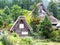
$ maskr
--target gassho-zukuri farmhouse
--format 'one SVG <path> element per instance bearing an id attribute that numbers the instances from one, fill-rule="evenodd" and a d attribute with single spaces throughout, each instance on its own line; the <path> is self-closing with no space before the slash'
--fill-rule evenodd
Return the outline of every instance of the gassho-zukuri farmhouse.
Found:
<path id="1" fill-rule="evenodd" d="M 11 28 L 10 30 L 14 31 L 16 33 L 20 35 L 18 36 L 28 36 L 29 35 L 30 27 L 26 21 L 24 16 L 19 16 L 17 20 L 16 20 L 14 24 Z"/>

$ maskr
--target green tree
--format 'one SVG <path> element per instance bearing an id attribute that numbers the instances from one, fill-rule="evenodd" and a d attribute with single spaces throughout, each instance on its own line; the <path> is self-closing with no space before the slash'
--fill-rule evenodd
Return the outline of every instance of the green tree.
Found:
<path id="1" fill-rule="evenodd" d="M 8 6 L 10 9 L 12 5 L 12 2 L 8 0 L 4 0 L 5 2 L 4 8 L 6 6 Z"/>
<path id="2" fill-rule="evenodd" d="M 3 25 L 3 23 L 1 19 L 0 22 L 0 29 Z"/>
<path id="3" fill-rule="evenodd" d="M 42 0 L 34 0 L 34 2 L 38 3 L 42 2 Z"/>
<path id="4" fill-rule="evenodd" d="M 1 12 L 0 15 L 0 22 L 2 22 L 3 26 L 2 24 L 1 27 L 5 27 L 7 23 L 6 22 L 7 15 L 5 13 Z M 0 24 L 1 24 L 2 23 L 0 23 Z"/>
<path id="5" fill-rule="evenodd" d="M 20 7 L 17 5 L 13 5 L 11 11 L 13 20 L 15 21 L 16 20 L 18 16 L 22 15 L 22 11 L 21 7 Z"/>
<path id="6" fill-rule="evenodd" d="M 10 3 L 9 0 L 0 0 L 0 8 L 4 8 L 6 6 L 11 7 L 12 5 L 11 1 Z"/>
<path id="7" fill-rule="evenodd" d="M 13 5 L 18 5 L 22 7 L 23 9 L 27 9 L 30 10 L 30 6 L 33 6 L 35 2 L 38 3 L 42 1 L 40 0 L 0 0 L 0 8 L 4 8 L 6 6 L 10 7 L 9 8 Z"/>
<path id="8" fill-rule="evenodd" d="M 3 12 L 8 15 L 10 14 L 10 10 L 7 5 L 6 7 L 5 5 L 4 11 Z"/>
<path id="9" fill-rule="evenodd" d="M 39 35 L 38 31 L 39 33 L 38 26 L 40 22 L 40 17 L 36 16 L 38 17 L 33 17 L 31 23 L 30 24 L 32 28 L 31 32 L 30 30 L 31 35 L 38 37 Z"/>
<path id="10" fill-rule="evenodd" d="M 60 21 L 60 3 L 57 4 L 58 10 L 58 15 L 57 17 Z"/>
<path id="11" fill-rule="evenodd" d="M 51 1 L 48 7 L 49 11 L 53 13 L 53 16 L 57 18 L 58 13 L 57 8 L 56 2 L 55 4 L 53 1 Z"/>
<path id="12" fill-rule="evenodd" d="M 0 8 L 3 8 L 4 6 L 4 0 L 0 0 Z"/>
<path id="13" fill-rule="evenodd" d="M 18 0 L 12 0 L 12 4 L 14 5 L 18 5 Z"/>
<path id="14" fill-rule="evenodd" d="M 36 16 L 38 15 L 38 8 L 36 3 L 34 3 L 33 8 L 34 8 L 33 15 Z"/>
<path id="15" fill-rule="evenodd" d="M 45 19 L 40 23 L 38 29 L 39 27 L 39 31 L 40 35 L 45 36 L 45 38 L 49 38 L 50 36 L 50 34 L 52 30 L 51 31 L 52 25 L 47 16 L 45 16 Z"/>
<path id="16" fill-rule="evenodd" d="M 34 32 L 38 31 L 36 30 L 37 26 L 38 25 L 40 21 L 40 17 L 34 17 L 31 22 L 31 26 L 32 26 Z"/>

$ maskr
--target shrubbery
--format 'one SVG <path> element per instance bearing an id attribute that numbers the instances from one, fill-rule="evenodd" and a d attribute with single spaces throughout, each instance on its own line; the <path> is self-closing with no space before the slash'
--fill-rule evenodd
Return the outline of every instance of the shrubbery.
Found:
<path id="1" fill-rule="evenodd" d="M 53 41 L 60 42 L 60 30 L 56 30 L 58 31 L 53 31 L 51 34 L 51 40 Z"/>
<path id="2" fill-rule="evenodd" d="M 0 45 L 3 45 L 2 41 L 1 43 L 0 41 Z"/>
<path id="3" fill-rule="evenodd" d="M 13 34 L 11 35 L 1 35 L 0 42 L 1 45 L 32 45 L 33 43 L 33 38 L 31 37 L 24 37 L 20 38 L 17 34 Z"/>
<path id="4" fill-rule="evenodd" d="M 33 29 L 32 31 L 31 29 L 31 31 L 33 35 L 33 36 L 41 38 L 40 37 L 50 38 L 50 34 L 52 31 L 52 25 L 47 16 L 46 15 L 44 19 L 41 23 L 40 21 L 38 17 L 37 17 L 34 19 L 33 20 L 31 23 L 31 25 Z"/>
<path id="5" fill-rule="evenodd" d="M 16 33 L 12 33 L 11 35 L 7 35 L 7 34 L 0 35 L 0 45 L 33 45 L 37 43 L 37 41 L 38 40 L 36 40 L 31 37 L 22 37 L 22 38 L 17 35 Z M 53 41 L 57 41 L 60 42 L 60 30 L 56 31 L 53 31 L 50 36 L 51 36 L 51 40 Z M 38 41 L 39 43 L 40 41 L 41 40 Z M 47 41 L 49 41 L 48 39 Z"/>

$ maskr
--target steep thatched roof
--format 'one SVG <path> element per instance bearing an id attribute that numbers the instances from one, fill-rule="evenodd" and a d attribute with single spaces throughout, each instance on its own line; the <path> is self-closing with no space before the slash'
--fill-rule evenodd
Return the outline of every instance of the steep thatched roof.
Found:
<path id="1" fill-rule="evenodd" d="M 16 23 L 21 20 L 24 22 L 29 30 L 31 29 L 30 25 L 28 25 L 27 21 L 26 21 L 24 16 L 19 16 L 18 18 L 14 23 L 10 30 L 13 30 L 14 26 L 19 23 Z"/>
<path id="2" fill-rule="evenodd" d="M 44 10 L 43 11 L 47 13 L 45 14 L 43 13 L 44 14 L 42 15 L 47 15 L 52 24 L 58 24 L 59 20 L 49 13 L 49 11 L 44 7 L 43 3 L 38 3 L 37 5 L 40 11 Z M 42 13 L 40 14 L 39 15 L 43 14 Z M 41 6 L 41 10 L 40 8 Z"/>

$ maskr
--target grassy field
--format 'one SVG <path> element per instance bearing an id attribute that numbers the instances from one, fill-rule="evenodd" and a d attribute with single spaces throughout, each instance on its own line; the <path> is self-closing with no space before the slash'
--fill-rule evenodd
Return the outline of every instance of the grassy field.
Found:
<path id="1" fill-rule="evenodd" d="M 60 43 L 56 42 L 47 42 L 49 43 L 42 42 L 38 42 L 34 45 L 60 45 Z"/>
<path id="2" fill-rule="evenodd" d="M 34 45 L 60 45 L 60 42 L 54 42 L 45 40 L 41 40 L 37 39 L 39 40 L 35 40 L 34 39 L 35 43 Z"/>

